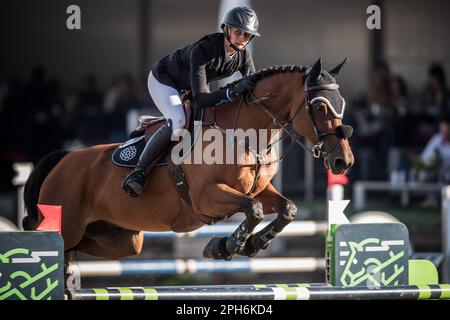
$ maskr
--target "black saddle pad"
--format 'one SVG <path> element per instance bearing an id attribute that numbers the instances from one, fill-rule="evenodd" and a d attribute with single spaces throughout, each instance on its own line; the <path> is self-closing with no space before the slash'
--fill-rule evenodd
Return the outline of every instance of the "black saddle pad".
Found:
<path id="1" fill-rule="evenodd" d="M 112 162 L 118 166 L 134 168 L 135 167 L 142 152 L 146 144 L 144 135 L 137 137 L 133 138 L 119 145 L 117 149 L 113 153 L 112 158 Z M 167 165 L 165 157 L 161 157 L 155 166 Z"/>
<path id="2" fill-rule="evenodd" d="M 112 155 L 112 162 L 119 166 L 133 168 L 135 167 L 144 148 L 146 144 L 145 140 L 145 136 L 143 131 L 135 131 L 131 133 L 129 140 L 119 145 Z M 191 117 L 189 128 L 191 135 L 191 150 L 195 143 L 195 139 L 199 136 L 194 133 L 194 123 L 203 120 L 204 111 L 202 108 L 200 111 L 195 113 L 195 117 Z M 167 165 L 167 163 L 163 155 L 153 167 Z"/>

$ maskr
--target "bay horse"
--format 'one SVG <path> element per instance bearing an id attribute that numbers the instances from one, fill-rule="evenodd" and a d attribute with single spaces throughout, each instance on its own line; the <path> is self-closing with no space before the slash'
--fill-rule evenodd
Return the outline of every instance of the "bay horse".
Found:
<path id="1" fill-rule="evenodd" d="M 278 165 L 277 156 L 271 147 L 263 154 L 269 161 L 256 163 L 258 156 L 251 153 L 244 154 L 243 164 L 181 164 L 189 189 L 190 205 L 181 199 L 172 183 L 166 166 L 155 167 L 150 173 L 145 191 L 137 198 L 131 198 L 121 188 L 121 182 L 130 169 L 115 166 L 110 157 L 119 144 L 107 144 L 94 146 L 70 152 L 62 150 L 53 152 L 42 159 L 37 165 L 26 183 L 24 197 L 28 216 L 23 219 L 24 229 L 35 229 L 42 217 L 37 209 L 36 204 L 62 205 L 62 233 L 66 252 L 72 249 L 103 258 L 116 259 L 141 253 L 144 238 L 143 231 L 164 231 L 189 232 L 240 212 L 245 213 L 245 219 L 230 237 L 213 238 L 204 249 L 203 257 L 230 260 L 236 255 L 253 256 L 267 247 L 269 243 L 296 215 L 297 209 L 293 202 L 279 193 L 270 182 Z M 336 76 L 346 60 L 328 72 L 323 70 L 320 58 L 312 68 L 297 66 L 273 66 L 248 76 L 254 85 L 246 99 L 236 99 L 231 104 L 205 109 L 204 122 L 214 122 L 218 129 L 270 129 L 287 131 L 293 141 L 300 144 L 300 137 L 306 138 L 314 147 L 308 150 L 318 157 L 322 157 L 326 167 L 336 174 L 345 173 L 353 164 L 354 158 L 348 141 L 352 128 L 341 124 L 346 101 L 339 94 Z M 263 220 L 264 214 L 277 213 L 277 217 L 263 229 L 253 235 L 254 228 Z M 258 174 L 263 169 L 271 169 L 269 174 Z M 274 136 L 270 135 L 267 139 L 273 142 Z M 294 130 L 288 132 L 287 126 Z"/>

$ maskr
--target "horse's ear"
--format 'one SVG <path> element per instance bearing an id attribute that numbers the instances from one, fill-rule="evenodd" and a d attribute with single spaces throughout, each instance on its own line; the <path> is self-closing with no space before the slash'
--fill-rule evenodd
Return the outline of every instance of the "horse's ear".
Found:
<path id="1" fill-rule="evenodd" d="M 310 80 L 311 82 L 315 82 L 319 80 L 320 78 L 322 67 L 321 57 L 315 63 L 312 68 L 310 72 Z"/>
<path id="2" fill-rule="evenodd" d="M 340 70 L 345 64 L 347 62 L 348 58 L 346 57 L 342 62 L 333 69 L 329 71 L 329 74 L 334 77 L 336 77 L 338 74 Z"/>

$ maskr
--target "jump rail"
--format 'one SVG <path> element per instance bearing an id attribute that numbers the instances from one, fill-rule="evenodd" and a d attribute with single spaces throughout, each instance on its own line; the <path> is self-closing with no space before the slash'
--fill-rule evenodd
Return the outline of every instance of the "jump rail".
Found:
<path id="1" fill-rule="evenodd" d="M 177 233 L 169 231 L 165 232 L 145 232 L 144 235 L 147 238 L 180 238 L 189 237 L 187 238 L 202 237 L 228 236 L 235 231 L 239 224 L 240 223 L 227 223 L 216 225 L 207 225 L 195 231 L 184 233 Z M 285 227 L 279 236 L 289 237 L 298 236 L 305 236 L 324 235 L 327 228 L 327 223 L 323 221 L 319 222 L 313 221 L 294 221 Z M 262 222 L 257 227 L 255 231 L 256 232 L 264 228 L 269 222 Z"/>
<path id="2" fill-rule="evenodd" d="M 325 258 L 262 258 L 252 259 L 243 258 L 230 261 L 196 259 L 146 260 L 128 260 L 106 261 L 83 261 L 70 263 L 79 270 L 81 277 L 133 276 L 140 275 L 145 276 L 159 274 L 179 274 L 205 272 L 221 272 L 225 273 L 234 272 L 274 273 L 279 272 L 312 272 L 325 270 Z"/>
<path id="3" fill-rule="evenodd" d="M 399 286 L 385 287 L 375 289 L 367 287 L 355 287 L 349 288 L 328 286 L 321 284 L 283 284 L 270 285 L 194 286 L 136 287 L 82 289 L 66 291 L 69 300 L 240 300 L 245 299 L 272 300 L 378 300 L 388 300 L 392 299 L 400 300 L 450 299 L 450 285 Z"/>

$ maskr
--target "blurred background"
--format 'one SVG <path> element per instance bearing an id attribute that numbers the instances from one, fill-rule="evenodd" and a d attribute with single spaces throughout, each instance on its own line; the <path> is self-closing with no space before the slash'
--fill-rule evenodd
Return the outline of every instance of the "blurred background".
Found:
<path id="1" fill-rule="evenodd" d="M 450 43 L 447 38 L 450 27 L 450 2 L 434 0 L 346 1 L 318 0 L 238 1 L 194 0 L 80 0 L 76 2 L 61 0 L 2 0 L 0 7 L 0 215 L 15 223 L 18 208 L 16 187 L 11 182 L 14 176 L 13 162 L 36 162 L 47 153 L 59 148 L 72 149 L 104 143 L 123 142 L 136 124 L 137 115 L 157 113 L 146 87 L 146 80 L 151 67 L 167 54 L 210 33 L 217 32 L 223 6 L 231 6 L 239 3 L 251 5 L 259 16 L 261 37 L 252 42 L 252 52 L 256 69 L 282 64 L 311 65 L 321 56 L 325 69 L 330 69 L 347 57 L 349 61 L 339 75 L 340 92 L 347 102 L 345 122 L 355 128 L 351 143 L 355 157 L 355 166 L 349 174 L 350 183 L 345 187 L 345 198 L 353 200 L 347 212 L 349 216 L 365 210 L 384 210 L 408 226 L 415 250 L 433 252 L 442 251 L 440 188 L 450 181 L 450 103 L 447 80 L 450 68 Z M 322 220 L 326 218 L 327 175 L 324 166 L 297 148 L 284 160 L 276 182 L 285 195 L 295 200 L 300 209 L 297 219 Z M 323 236 L 298 239 L 281 239 L 267 255 L 293 256 L 323 252 Z M 66 26 L 67 6 L 77 4 L 81 10 L 81 30 L 69 30 Z M 161 245 L 146 253 L 148 257 L 161 256 L 170 246 L 182 255 L 190 253 L 189 249 L 181 250 L 176 240 L 161 239 Z M 369 30 L 366 23 L 370 15 L 365 11 L 373 3 L 381 8 L 381 30 Z M 307 281 L 322 280 L 323 273 L 305 275 Z M 201 254 L 202 245 L 194 245 L 193 254 Z M 168 279 L 156 276 L 150 282 Z M 249 275 L 244 275 L 241 281 L 248 282 Z"/>

